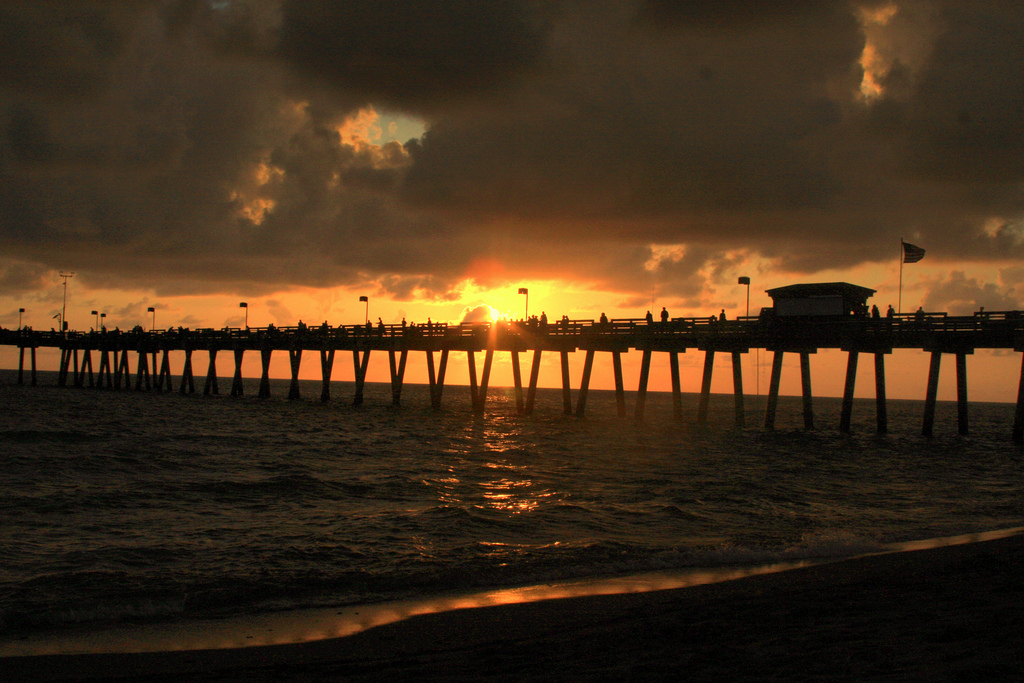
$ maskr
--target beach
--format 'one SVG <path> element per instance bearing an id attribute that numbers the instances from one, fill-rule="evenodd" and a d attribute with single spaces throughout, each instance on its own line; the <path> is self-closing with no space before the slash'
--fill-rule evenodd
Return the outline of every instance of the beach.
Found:
<path id="1" fill-rule="evenodd" d="M 1024 562 L 1024 536 L 1007 538 L 917 551 L 870 556 L 684 589 L 542 601 L 422 615 L 343 638 L 291 645 L 161 653 L 21 657 L 0 661 L 6 681 L 143 680 L 147 681 L 592 680 L 793 680 L 797 679 L 890 680 L 1017 680 L 1024 672 L 1024 598 L 1019 571 Z"/>

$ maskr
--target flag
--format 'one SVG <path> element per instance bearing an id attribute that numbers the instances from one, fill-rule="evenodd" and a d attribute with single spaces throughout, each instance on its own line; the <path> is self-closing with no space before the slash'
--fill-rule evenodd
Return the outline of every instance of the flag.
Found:
<path id="1" fill-rule="evenodd" d="M 926 250 L 910 243 L 902 242 L 903 252 L 904 256 L 903 261 L 905 263 L 915 263 L 923 259 Z"/>

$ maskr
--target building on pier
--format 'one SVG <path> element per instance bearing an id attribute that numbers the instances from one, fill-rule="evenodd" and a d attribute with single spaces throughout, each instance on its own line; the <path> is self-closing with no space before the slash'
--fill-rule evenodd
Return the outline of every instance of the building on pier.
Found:
<path id="1" fill-rule="evenodd" d="M 839 316 L 850 315 L 867 310 L 867 300 L 877 291 L 868 288 L 843 282 L 796 284 L 767 290 L 767 294 L 773 299 L 775 316 L 780 317 L 809 316 Z"/>

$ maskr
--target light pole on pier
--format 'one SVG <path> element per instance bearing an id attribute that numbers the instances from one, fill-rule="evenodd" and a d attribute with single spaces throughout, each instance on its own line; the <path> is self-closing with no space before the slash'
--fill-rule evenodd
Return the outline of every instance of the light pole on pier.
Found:
<path id="1" fill-rule="evenodd" d="M 749 300 L 750 282 L 750 278 L 746 276 L 740 276 L 738 279 L 738 284 L 742 285 L 746 285 L 746 317 L 749 317 Z"/>
<path id="2" fill-rule="evenodd" d="M 155 330 L 155 308 L 153 307 L 148 307 L 146 311 L 152 314 L 152 316 L 151 331 Z"/>
<path id="3" fill-rule="evenodd" d="M 103 331 L 105 330 L 105 318 L 107 314 L 104 312 L 100 314 L 100 330 Z"/>
<path id="4" fill-rule="evenodd" d="M 363 295 L 359 297 L 359 302 L 365 302 L 366 305 L 365 310 L 365 321 L 369 323 L 368 310 L 368 296 Z"/>
<path id="5" fill-rule="evenodd" d="M 738 284 L 742 285 L 746 285 L 746 317 L 749 317 L 749 304 L 750 278 L 747 276 L 740 276 L 738 279 Z M 759 355 L 759 347 L 755 351 L 755 371 L 756 393 L 759 397 L 759 380 L 760 376 Z"/>
<path id="6" fill-rule="evenodd" d="M 95 316 L 95 328 L 98 332 L 99 326 L 99 314 L 97 310 L 93 310 L 92 309 L 91 314 Z"/>
<path id="7" fill-rule="evenodd" d="M 25 312 L 25 308 L 19 308 L 19 329 L 23 328 L 22 327 L 22 316 Z"/>
<path id="8" fill-rule="evenodd" d="M 518 290 L 518 294 L 525 295 L 525 309 L 524 320 L 528 320 L 528 288 L 520 287 Z"/>
<path id="9" fill-rule="evenodd" d="M 240 302 L 238 307 L 245 309 L 245 328 L 248 329 L 248 306 L 247 302 Z"/>
<path id="10" fill-rule="evenodd" d="M 59 275 L 63 280 L 63 301 L 60 321 L 61 323 L 61 332 L 66 331 L 67 326 L 66 317 L 67 280 L 76 274 L 73 272 L 68 272 L 60 271 Z"/>

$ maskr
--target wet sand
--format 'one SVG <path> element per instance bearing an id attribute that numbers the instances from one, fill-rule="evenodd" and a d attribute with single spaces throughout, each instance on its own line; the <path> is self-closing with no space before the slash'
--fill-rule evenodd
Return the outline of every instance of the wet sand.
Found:
<path id="1" fill-rule="evenodd" d="M 204 681 L 337 681 L 772 680 L 830 679 L 851 680 L 1021 680 L 1024 671 L 1024 535 L 997 540 L 863 558 L 677 590 L 544 601 L 422 615 L 343 638 L 294 645 L 147 654 L 62 655 L 0 659 L 0 679 L 7 681 L 84 680 Z"/>

